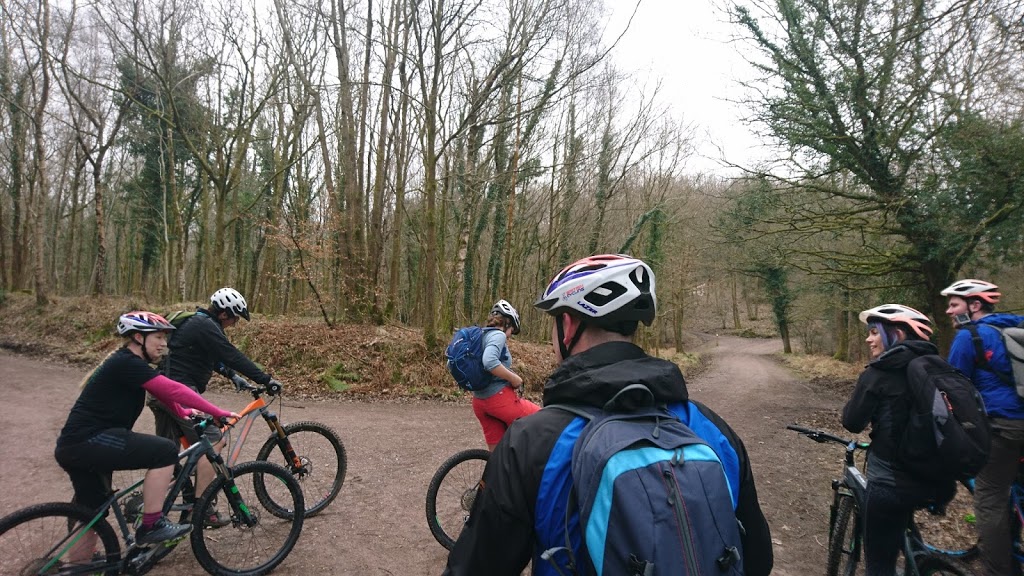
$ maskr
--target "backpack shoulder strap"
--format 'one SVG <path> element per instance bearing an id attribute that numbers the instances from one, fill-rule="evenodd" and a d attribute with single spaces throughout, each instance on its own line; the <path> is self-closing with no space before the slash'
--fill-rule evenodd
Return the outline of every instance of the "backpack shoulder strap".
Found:
<path id="1" fill-rule="evenodd" d="M 991 366 L 984 348 L 984 344 L 978 330 L 978 325 L 972 323 L 963 326 L 969 331 L 975 351 L 975 359 L 979 368 L 994 374 L 1005 384 L 1014 386 L 1015 384 L 1011 376 L 1002 372 L 996 370 Z M 989 326 L 998 331 L 1002 339 L 1002 331 L 996 327 Z"/>
<path id="2" fill-rule="evenodd" d="M 564 404 L 550 404 L 543 407 L 561 410 L 581 417 L 588 422 L 595 419 L 599 413 L 597 409 L 580 405 Z"/>

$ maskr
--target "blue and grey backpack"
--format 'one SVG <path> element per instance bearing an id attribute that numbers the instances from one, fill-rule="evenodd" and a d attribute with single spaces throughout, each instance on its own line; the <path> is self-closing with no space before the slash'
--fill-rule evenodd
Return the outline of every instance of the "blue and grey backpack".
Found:
<path id="1" fill-rule="evenodd" d="M 557 567 L 554 558 L 567 553 L 569 570 L 576 574 L 648 576 L 672 573 L 694 575 L 743 574 L 740 526 L 735 516 L 735 503 L 723 464 L 711 447 L 670 411 L 654 405 L 653 394 L 643 384 L 632 384 L 615 396 L 602 410 L 590 406 L 554 405 L 550 407 L 571 412 L 588 421 L 573 446 L 571 468 L 573 485 L 566 510 L 565 546 L 545 550 L 540 556 Z M 577 510 L 579 531 L 583 534 L 579 557 L 572 551 L 578 539 L 568 533 L 577 524 L 568 517 Z M 637 398 L 641 401 L 629 403 L 634 409 L 621 409 L 618 403 L 627 397 Z"/>
<path id="2" fill-rule="evenodd" d="M 492 375 L 484 369 L 482 361 L 483 347 L 483 338 L 485 331 L 498 330 L 498 328 L 483 328 L 474 325 L 462 328 L 456 331 L 445 350 L 446 366 L 460 388 L 469 391 L 480 390 L 492 382 Z"/>

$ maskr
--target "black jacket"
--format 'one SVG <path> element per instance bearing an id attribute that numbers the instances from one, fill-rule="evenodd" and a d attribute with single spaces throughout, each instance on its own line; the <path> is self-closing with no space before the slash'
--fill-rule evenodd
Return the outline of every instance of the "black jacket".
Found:
<path id="1" fill-rule="evenodd" d="M 871 454 L 872 458 L 881 458 L 894 467 L 895 481 L 901 485 L 913 481 L 898 469 L 897 454 L 899 443 L 910 415 L 911 400 L 907 390 L 906 368 L 910 361 L 920 356 L 937 353 L 937 347 L 928 341 L 908 340 L 891 348 L 870 362 L 860 377 L 850 398 L 843 409 L 842 424 L 849 432 L 860 433 L 870 422 Z"/>
<path id="2" fill-rule="evenodd" d="M 483 488 L 477 498 L 469 520 L 450 554 L 445 574 L 464 575 L 512 576 L 519 574 L 533 555 L 536 534 L 535 509 L 543 473 L 555 443 L 575 416 L 562 410 L 544 409 L 512 424 L 492 454 L 484 473 Z M 545 384 L 543 404 L 569 403 L 601 406 L 630 382 L 643 382 L 661 403 L 688 402 L 687 390 L 681 373 L 675 364 L 646 355 L 641 348 L 626 342 L 611 342 L 572 356 L 560 365 Z M 694 401 L 693 406 L 716 427 L 734 449 L 739 459 L 740 490 L 737 515 L 746 530 L 743 542 L 746 573 L 753 576 L 769 574 L 774 563 L 769 528 L 760 508 L 752 475 L 744 446 L 738 437 L 718 415 Z"/>
<path id="3" fill-rule="evenodd" d="M 161 365 L 161 372 L 169 378 L 190 386 L 200 393 L 204 393 L 215 367 L 220 363 L 241 373 L 262 386 L 271 380 L 271 376 L 260 369 L 228 340 L 221 325 L 213 318 L 213 314 L 206 310 L 198 309 L 196 314 L 189 318 L 176 330 L 172 332 L 168 343 L 169 355 Z"/>

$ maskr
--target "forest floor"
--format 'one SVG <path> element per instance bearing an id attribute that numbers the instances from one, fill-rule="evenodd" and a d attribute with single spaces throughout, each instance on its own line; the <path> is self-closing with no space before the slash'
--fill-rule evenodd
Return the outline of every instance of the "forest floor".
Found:
<path id="1" fill-rule="evenodd" d="M 339 498 L 321 515 L 308 519 L 297 548 L 274 574 L 337 574 L 341 575 L 440 574 L 447 552 L 434 541 L 426 525 L 423 503 L 428 482 L 440 463 L 459 450 L 484 446 L 468 399 L 451 393 L 446 372 L 429 367 L 440 363 L 415 350 L 422 339 L 399 327 L 345 327 L 330 333 L 330 351 L 359 351 L 360 367 L 371 367 L 343 393 L 321 393 L 323 386 L 292 386 L 296 373 L 283 378 L 292 393 L 278 411 L 284 423 L 310 419 L 332 426 L 341 435 L 348 454 L 348 472 Z M 744 440 L 751 462 L 762 507 L 771 527 L 775 554 L 775 574 L 785 576 L 819 575 L 824 571 L 831 480 L 842 471 L 842 450 L 839 446 L 814 444 L 785 429 L 789 422 L 823 428 L 844 436 L 837 414 L 853 386 L 851 379 L 802 375 L 782 365 L 780 340 L 707 335 L 690 351 L 702 369 L 689 371 L 687 378 L 690 395 L 718 412 Z M 0 312 L 0 361 L 0 390 L 4 391 L 6 432 L 0 455 L 9 464 L 0 468 L 0 516 L 32 503 L 69 498 L 70 482 L 53 460 L 53 446 L 88 365 L 107 351 L 114 340 L 98 332 L 94 343 L 63 334 L 33 333 L 28 314 Z M 274 360 L 312 343 L 308 353 L 328 350 L 298 328 L 274 329 L 277 349 L 252 332 L 238 331 L 250 354 L 275 367 Z M 537 388 L 552 365 L 548 345 L 513 343 L 513 357 L 529 362 L 527 381 Z M 181 546 L 151 572 L 155 575 L 202 573 L 187 546 Z M 208 393 L 212 402 L 239 410 L 247 399 L 220 386 Z M 383 370 L 390 361 L 399 370 L 419 376 L 418 383 L 396 395 L 387 382 L 408 386 Z M 135 429 L 153 430 L 151 413 L 145 409 Z M 66 310 L 65 322 L 87 323 Z M 370 380 L 365 374 L 386 374 L 385 383 Z M 50 327 L 48 318 L 39 318 L 37 329 Z M 293 342 L 283 340 L 285 332 L 296 338 Z M 262 443 L 249 441 L 252 451 Z M 812 374 L 804 362 L 803 374 Z"/>

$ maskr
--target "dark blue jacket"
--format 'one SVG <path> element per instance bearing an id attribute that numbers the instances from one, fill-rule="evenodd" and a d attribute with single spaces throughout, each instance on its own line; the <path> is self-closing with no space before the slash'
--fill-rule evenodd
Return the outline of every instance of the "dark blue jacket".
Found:
<path id="1" fill-rule="evenodd" d="M 959 329 L 956 334 L 949 353 L 948 362 L 971 378 L 983 399 L 988 414 L 992 417 L 1012 419 L 1024 419 L 1024 402 L 1017 394 L 1014 386 L 1007 384 L 994 373 L 979 368 L 974 345 L 969 329 Z M 987 315 L 973 322 L 976 326 L 991 368 L 1009 375 L 1012 370 L 1001 335 L 993 326 L 1004 327 L 1016 326 L 1024 320 L 1024 316 L 1000 313 Z"/>
<path id="2" fill-rule="evenodd" d="M 450 555 L 445 574 L 458 575 L 518 576 L 533 556 L 533 575 L 556 574 L 549 563 L 537 557 L 545 549 L 564 544 L 565 503 L 571 481 L 569 469 L 571 449 L 584 424 L 582 419 L 562 410 L 545 409 L 513 423 L 493 452 L 484 473 L 483 484 L 468 521 Z M 736 515 L 744 527 L 743 548 L 745 572 L 751 576 L 769 575 L 774 561 L 769 528 L 758 503 L 756 489 L 745 449 L 739 438 L 721 418 L 705 406 L 689 400 L 683 376 L 675 364 L 646 355 L 641 348 L 626 342 L 606 343 L 572 356 L 560 365 L 545 384 L 544 404 L 584 404 L 600 407 L 626 385 L 640 381 L 653 391 L 658 402 L 665 403 L 714 449 L 723 462 L 737 506 Z"/>

